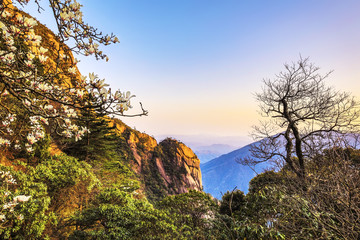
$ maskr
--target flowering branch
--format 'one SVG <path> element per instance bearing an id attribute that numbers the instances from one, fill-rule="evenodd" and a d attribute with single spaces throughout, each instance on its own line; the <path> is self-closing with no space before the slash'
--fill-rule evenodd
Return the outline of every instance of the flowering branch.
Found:
<path id="1" fill-rule="evenodd" d="M 77 60 L 72 57 L 72 52 L 85 55 L 93 55 L 98 59 L 109 59 L 106 55 L 98 49 L 99 44 L 107 45 L 119 42 L 113 34 L 104 36 L 95 28 L 84 23 L 82 19 L 81 5 L 74 0 L 49 0 L 58 28 L 57 37 L 59 41 L 50 40 L 44 41 L 38 33 L 41 28 L 36 20 L 24 13 L 19 11 L 8 0 L 2 2 L 0 6 L 0 108 L 4 109 L 0 113 L 0 146 L 11 146 L 17 149 L 25 148 L 29 152 L 33 151 L 32 145 L 44 138 L 46 131 L 51 130 L 63 136 L 79 139 L 89 130 L 75 124 L 79 111 L 85 109 L 89 109 L 100 115 L 128 116 L 130 117 L 148 115 L 141 105 L 141 113 L 130 115 L 125 114 L 131 107 L 130 101 L 134 96 L 130 92 L 112 91 L 105 82 L 93 73 L 81 77 L 76 66 Z M 67 47 L 63 42 L 68 41 L 75 43 L 73 47 Z M 27 0 L 16 0 L 24 7 L 29 1 Z M 39 1 L 35 0 L 38 5 L 40 11 Z"/>

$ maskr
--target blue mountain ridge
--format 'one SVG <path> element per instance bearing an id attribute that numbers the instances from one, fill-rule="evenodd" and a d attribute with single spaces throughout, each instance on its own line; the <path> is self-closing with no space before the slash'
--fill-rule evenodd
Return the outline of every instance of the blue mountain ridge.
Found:
<path id="1" fill-rule="evenodd" d="M 200 165 L 201 170 L 202 174 L 202 178 L 203 188 L 204 192 L 209 193 L 214 197 L 220 200 L 222 196 L 227 190 L 232 191 L 235 187 L 246 193 L 248 192 L 249 183 L 252 178 L 256 176 L 256 174 L 250 167 L 239 164 L 236 159 L 242 158 L 250 155 L 250 149 L 252 144 L 258 144 L 255 142 L 238 149 L 226 154 L 220 156 L 210 161 Z M 256 166 L 255 170 L 259 173 L 269 165 L 264 163 Z"/>
<path id="2" fill-rule="evenodd" d="M 226 154 L 220 156 L 200 165 L 202 176 L 203 192 L 210 193 L 214 198 L 221 199 L 222 195 L 227 191 L 231 191 L 236 187 L 246 194 L 248 191 L 249 183 L 252 178 L 256 176 L 256 174 L 250 167 L 242 165 L 236 162 L 236 159 L 243 158 L 251 155 L 250 150 L 251 146 L 260 143 L 258 142 L 254 142 L 250 144 Z M 328 143 L 323 146 L 330 148 L 332 146 L 352 147 L 356 149 L 360 149 L 360 134 L 349 133 L 345 134 L 333 133 L 329 133 L 325 138 L 320 138 L 320 142 Z M 255 171 L 260 174 L 263 170 L 271 167 L 271 164 L 267 162 L 256 165 Z"/>

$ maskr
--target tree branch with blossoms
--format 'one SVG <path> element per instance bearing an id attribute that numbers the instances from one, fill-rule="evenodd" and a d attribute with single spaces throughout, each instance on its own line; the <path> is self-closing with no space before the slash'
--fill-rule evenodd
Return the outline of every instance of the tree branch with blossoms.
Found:
<path id="1" fill-rule="evenodd" d="M 107 45 L 119 42 L 114 35 L 104 35 L 95 28 L 84 23 L 82 19 L 81 5 L 74 0 L 59 1 L 55 0 L 49 0 L 57 25 L 58 31 L 53 40 L 44 41 L 39 33 L 44 26 L 39 26 L 38 22 L 30 16 L 16 9 L 9 0 L 1 2 L 0 8 L 0 106 L 3 110 L 0 114 L 0 146 L 10 146 L 16 149 L 24 148 L 29 152 L 33 151 L 32 145 L 42 139 L 50 128 L 56 133 L 66 137 L 74 137 L 78 140 L 89 130 L 75 123 L 80 111 L 86 109 L 93 111 L 101 116 L 107 115 L 131 117 L 147 115 L 147 111 L 141 105 L 141 112 L 136 114 L 125 114 L 131 107 L 130 101 L 134 96 L 130 92 L 112 91 L 105 82 L 93 73 L 81 77 L 76 66 L 77 60 L 72 56 L 72 52 L 85 55 L 94 55 L 96 59 L 108 59 L 107 55 L 98 49 L 99 44 Z M 21 6 L 25 7 L 29 0 L 16 0 Z M 41 11 L 40 3 L 35 0 L 35 2 Z M 74 43 L 68 47 L 65 43 Z"/>
<path id="2" fill-rule="evenodd" d="M 17 183 L 16 179 L 13 177 L 9 171 L 0 171 L 0 192 L 2 193 L 0 199 L 0 228 L 3 228 L 8 225 L 12 226 L 11 225 L 12 219 L 15 218 L 20 221 L 24 219 L 24 216 L 21 214 L 19 214 L 14 210 L 17 205 L 26 202 L 30 200 L 31 196 L 21 195 L 17 195 L 13 196 L 15 191 L 14 190 Z"/>

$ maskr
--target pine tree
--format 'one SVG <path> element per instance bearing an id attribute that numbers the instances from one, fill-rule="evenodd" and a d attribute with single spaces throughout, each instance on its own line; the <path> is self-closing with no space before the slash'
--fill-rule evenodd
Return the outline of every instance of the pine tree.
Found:
<path id="1" fill-rule="evenodd" d="M 83 111 L 80 121 L 82 125 L 85 125 L 89 131 L 83 138 L 77 141 L 73 140 L 66 142 L 64 152 L 69 155 L 76 157 L 80 160 L 91 161 L 103 159 L 110 159 L 116 157 L 116 147 L 118 142 L 116 134 L 114 130 L 115 128 L 114 126 L 110 126 L 110 120 L 102 116 L 100 116 L 94 112 L 90 110 Z"/>

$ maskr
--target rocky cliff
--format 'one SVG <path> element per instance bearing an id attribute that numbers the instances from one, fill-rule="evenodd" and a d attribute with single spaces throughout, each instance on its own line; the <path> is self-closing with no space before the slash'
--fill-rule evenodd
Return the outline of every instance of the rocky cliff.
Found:
<path id="1" fill-rule="evenodd" d="M 174 139 L 168 138 L 162 141 L 158 144 L 154 138 L 144 133 L 132 129 L 116 118 L 111 121 L 116 127 L 116 132 L 125 140 L 122 147 L 127 149 L 128 152 L 127 157 L 131 167 L 140 177 L 144 185 L 144 189 L 147 195 L 151 199 L 158 199 L 170 194 L 177 194 L 186 192 L 192 189 L 202 191 L 202 184 L 200 166 L 200 161 L 191 149 L 182 143 Z"/>

